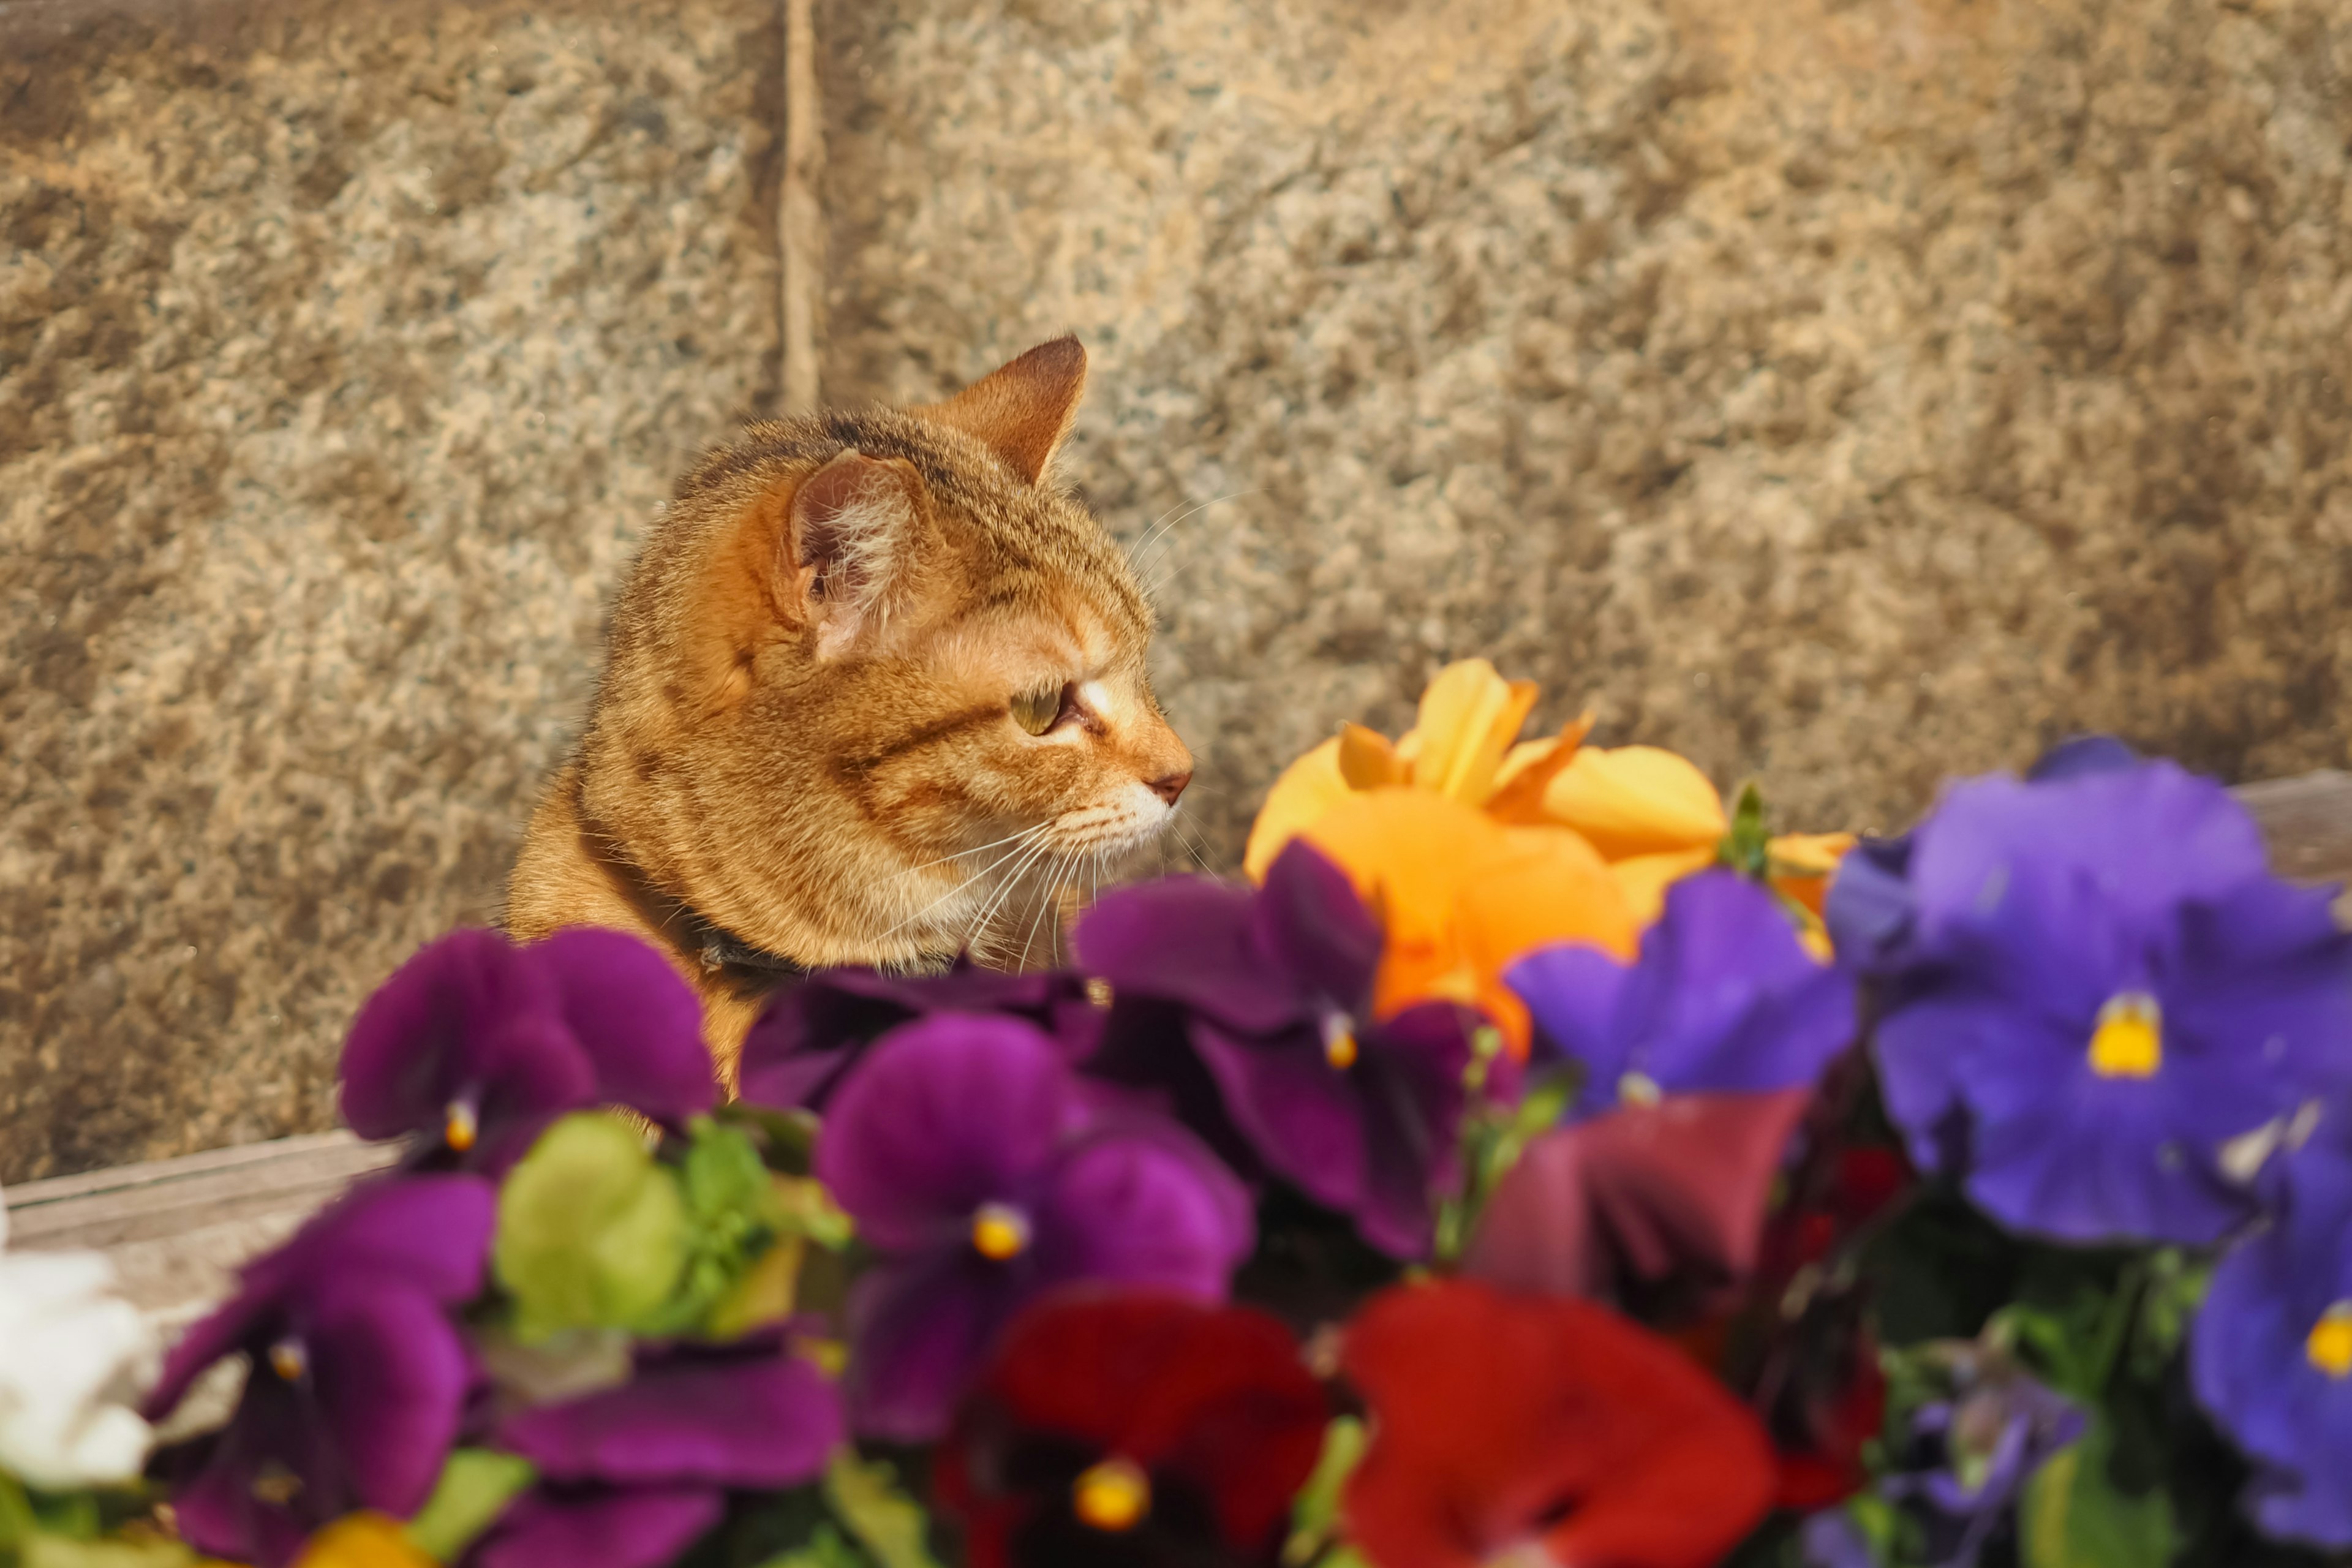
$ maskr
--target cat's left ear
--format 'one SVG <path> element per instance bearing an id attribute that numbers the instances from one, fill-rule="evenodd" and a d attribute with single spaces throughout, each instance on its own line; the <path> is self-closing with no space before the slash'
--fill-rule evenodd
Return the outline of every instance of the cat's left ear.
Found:
<path id="1" fill-rule="evenodd" d="M 904 461 L 871 458 L 853 449 L 844 451 L 801 481 L 790 504 L 787 564 L 798 587 L 799 611 L 814 629 L 819 658 L 838 656 L 869 630 L 878 631 L 888 617 L 908 570 L 908 557 L 921 520 L 915 493 L 919 479 Z"/>
<path id="2" fill-rule="evenodd" d="M 1073 424 L 1087 378 L 1087 354 L 1075 336 L 1066 335 L 1034 347 L 942 403 L 911 409 L 917 416 L 962 431 L 982 441 L 1030 485 L 1042 484 L 1055 454 Z"/>

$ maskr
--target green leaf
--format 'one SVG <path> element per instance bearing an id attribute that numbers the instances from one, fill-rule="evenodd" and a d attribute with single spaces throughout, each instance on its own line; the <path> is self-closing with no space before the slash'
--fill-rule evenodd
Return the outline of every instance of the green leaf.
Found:
<path id="1" fill-rule="evenodd" d="M 854 1450 L 845 1447 L 835 1450 L 824 1479 L 827 1503 L 881 1568 L 940 1568 L 927 1545 L 928 1518 L 922 1507 L 905 1493 L 893 1468 L 884 1461 L 861 1462 Z"/>
<path id="2" fill-rule="evenodd" d="M 1341 1490 L 1363 1455 L 1369 1438 L 1363 1423 L 1355 1417 L 1340 1416 L 1328 1423 L 1318 1462 L 1294 1503 L 1292 1529 L 1281 1556 L 1286 1568 L 1301 1568 L 1313 1561 L 1331 1540 L 1337 1526 Z"/>
<path id="3" fill-rule="evenodd" d="M 815 1526 L 806 1542 L 766 1560 L 759 1568 L 873 1568 L 872 1563 L 831 1523 L 821 1523 Z"/>
<path id="4" fill-rule="evenodd" d="M 755 1136 L 764 1163 L 772 1170 L 790 1175 L 808 1175 L 813 1168 L 813 1155 L 819 1121 L 806 1110 L 779 1110 L 738 1100 L 721 1108 L 713 1116 L 720 1123 L 746 1130 Z"/>
<path id="5" fill-rule="evenodd" d="M 2131 1365 L 2134 1375 L 2145 1381 L 2154 1382 L 2176 1354 L 2210 1283 L 2214 1265 L 2210 1258 L 2193 1258 L 2174 1247 L 2152 1253 L 2147 1264 L 2149 1277 L 2131 1348 Z"/>
<path id="6" fill-rule="evenodd" d="M 603 1111 L 567 1116 L 553 1125 L 508 1176 L 500 1192 L 494 1262 L 498 1277 L 517 1301 L 517 1337 L 529 1341 L 576 1328 L 639 1329 L 653 1321 L 669 1299 L 688 1262 L 688 1215 L 677 1178 L 656 1163 L 636 1131 Z"/>
<path id="7" fill-rule="evenodd" d="M 1720 862 L 1758 881 L 1765 880 L 1768 872 L 1769 836 L 1763 800 L 1759 787 L 1752 781 L 1742 784 L 1736 795 L 1727 832 L 1717 849 Z"/>
<path id="8" fill-rule="evenodd" d="M 2105 1413 L 2095 1415 L 2081 1439 L 2049 1458 L 2029 1483 L 2021 1507 L 2021 1559 L 2024 1568 L 2153 1568 L 2171 1561 L 2177 1539 L 2169 1500 L 2160 1488 L 2131 1495 L 2115 1488 L 2109 1473 L 2114 1435 Z"/>
<path id="9" fill-rule="evenodd" d="M 434 1490 L 419 1512 L 404 1526 L 404 1534 L 419 1551 L 441 1563 L 454 1563 L 495 1520 L 509 1500 L 535 1481 L 537 1472 L 530 1462 L 516 1456 L 472 1447 L 452 1450 Z"/>
<path id="10" fill-rule="evenodd" d="M 46 1534 L 33 1536 L 23 1547 L 18 1559 L 21 1568 L 193 1568 L 197 1560 L 192 1550 L 178 1542 L 162 1539 L 136 1541 L 116 1539 L 84 1541 Z"/>

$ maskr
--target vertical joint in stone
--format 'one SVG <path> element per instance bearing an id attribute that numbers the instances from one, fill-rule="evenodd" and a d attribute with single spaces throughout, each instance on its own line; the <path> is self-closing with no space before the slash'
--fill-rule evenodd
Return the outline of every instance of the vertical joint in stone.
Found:
<path id="1" fill-rule="evenodd" d="M 779 205 L 781 395 L 784 415 L 812 412 L 818 405 L 817 316 L 822 289 L 823 228 L 818 193 L 824 154 L 822 106 L 814 0 L 778 0 L 782 11 L 784 89 L 783 152 Z"/>

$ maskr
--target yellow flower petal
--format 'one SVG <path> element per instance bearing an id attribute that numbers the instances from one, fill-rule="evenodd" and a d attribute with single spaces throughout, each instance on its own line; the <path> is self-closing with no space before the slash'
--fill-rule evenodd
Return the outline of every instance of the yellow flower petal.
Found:
<path id="1" fill-rule="evenodd" d="M 408 1542 L 397 1522 L 380 1513 L 362 1511 L 338 1519 L 312 1536 L 296 1563 L 296 1568 L 435 1568 L 435 1561 Z"/>
<path id="2" fill-rule="evenodd" d="M 1407 766 L 1398 758 L 1394 746 L 1383 736 L 1367 727 L 1350 722 L 1342 725 L 1337 762 L 1342 777 L 1351 789 L 1361 790 L 1401 785 L 1409 782 Z"/>
<path id="3" fill-rule="evenodd" d="M 1670 884 L 1716 862 L 1716 849 L 1710 848 L 1681 850 L 1633 856 L 1609 863 L 1609 867 L 1624 899 L 1631 916 L 1638 927 L 1645 928 L 1655 921 L 1662 911 L 1665 889 Z"/>
<path id="4" fill-rule="evenodd" d="M 1773 888 L 1801 905 L 1817 919 L 1821 916 L 1829 883 L 1841 859 L 1855 844 L 1855 836 L 1849 832 L 1814 835 L 1783 835 L 1770 839 L 1767 847 L 1769 876 Z"/>
<path id="5" fill-rule="evenodd" d="M 1294 762 L 1274 784 L 1254 824 L 1245 848 L 1244 869 L 1253 881 L 1262 881 L 1268 866 L 1291 838 L 1352 794 L 1339 765 L 1340 738 L 1333 737 Z"/>
<path id="6" fill-rule="evenodd" d="M 1450 664 L 1433 679 L 1422 698 L 1416 728 L 1422 741 L 1412 766 L 1413 785 L 1474 805 L 1483 805 L 1491 794 L 1503 759 L 1537 699 L 1538 689 L 1533 682 L 1506 682 L 1484 658 Z"/>
<path id="7" fill-rule="evenodd" d="M 1582 748 L 1546 789 L 1542 808 L 1549 819 L 1580 831 L 1605 858 L 1613 861 L 1635 856 L 1716 847 L 1728 826 L 1721 798 L 1706 777 L 1682 756 L 1653 746 L 1627 746 L 1609 749 Z"/>

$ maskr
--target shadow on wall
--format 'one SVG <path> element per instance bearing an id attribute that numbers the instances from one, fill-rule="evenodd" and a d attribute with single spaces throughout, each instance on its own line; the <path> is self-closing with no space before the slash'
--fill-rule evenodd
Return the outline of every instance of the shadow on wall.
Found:
<path id="1" fill-rule="evenodd" d="M 1757 773 L 1791 826 L 1897 823 L 1949 772 L 2019 762 L 2066 730 L 2105 726 L 2236 779 L 2344 763 L 2352 653 L 2352 246 L 2346 232 L 2352 14 L 2326 0 L 2202 6 L 2148 0 L 818 0 L 826 141 L 823 384 L 835 401 L 930 397 L 1063 329 L 1087 337 L 1095 375 L 1067 470 L 1126 538 L 1167 517 L 1160 685 L 1202 763 L 1189 808 L 1210 859 L 1230 858 L 1264 783 L 1343 716 L 1397 731 L 1431 668 L 1473 652 L 1545 683 L 1552 719 L 1593 702 L 1603 739 L 1675 745 L 1727 782 Z M 489 910 L 533 787 L 578 721 L 604 593 L 678 467 L 777 395 L 776 147 L 783 76 L 778 0 L 1 6 L 0 508 L 11 657 L 0 669 L 8 811 L 0 836 L 0 1181 L 327 1125 L 340 1032 L 361 995 L 421 939 Z"/>

